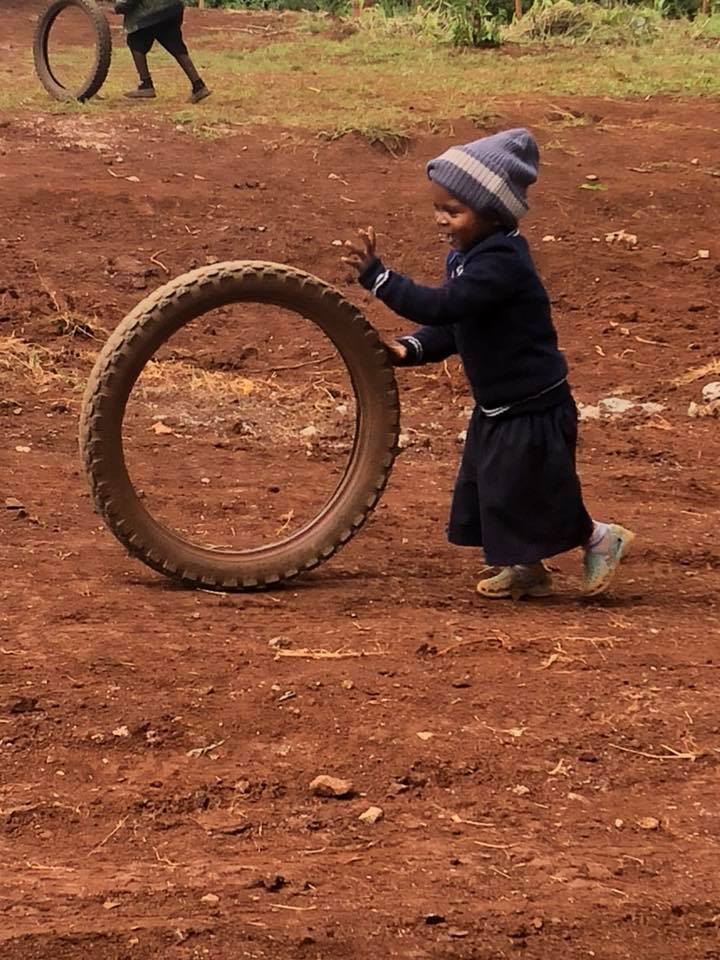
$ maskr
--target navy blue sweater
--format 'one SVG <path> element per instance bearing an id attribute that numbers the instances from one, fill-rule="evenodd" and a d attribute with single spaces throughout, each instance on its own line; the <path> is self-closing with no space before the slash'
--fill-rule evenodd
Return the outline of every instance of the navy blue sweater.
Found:
<path id="1" fill-rule="evenodd" d="M 422 326 L 410 336 L 399 339 L 408 349 L 407 365 L 441 361 L 458 352 L 476 402 L 489 415 L 540 409 L 569 397 L 566 360 L 559 349 L 548 296 L 531 257 L 527 241 L 516 232 L 497 231 L 465 253 L 451 252 L 447 259 L 445 284 L 438 288 L 422 286 L 404 276 L 388 270 L 378 258 L 360 275 L 360 283 L 398 314 Z"/>

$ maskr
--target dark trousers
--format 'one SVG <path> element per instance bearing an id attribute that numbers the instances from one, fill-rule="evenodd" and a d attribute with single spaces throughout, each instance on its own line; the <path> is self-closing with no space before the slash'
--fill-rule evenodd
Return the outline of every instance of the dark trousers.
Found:
<path id="1" fill-rule="evenodd" d="M 143 55 L 147 55 L 156 41 L 172 56 L 176 58 L 187 54 L 188 50 L 183 38 L 182 30 L 183 16 L 183 10 L 179 13 L 168 19 L 136 31 L 128 35 L 127 42 L 130 50 Z"/>
<path id="2" fill-rule="evenodd" d="M 585 507 L 576 468 L 577 412 L 573 399 L 541 411 L 489 418 L 476 408 L 469 424 L 465 448 L 455 487 L 448 528 L 448 538 L 454 545 L 483 547 L 488 564 L 495 566 L 534 563 L 585 544 L 592 533 L 593 523 Z"/>

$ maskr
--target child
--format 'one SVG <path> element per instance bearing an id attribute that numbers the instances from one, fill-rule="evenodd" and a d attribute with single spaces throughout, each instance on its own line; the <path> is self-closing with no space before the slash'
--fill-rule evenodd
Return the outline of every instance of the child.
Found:
<path id="1" fill-rule="evenodd" d="M 125 94 L 128 99 L 148 99 L 157 97 L 149 69 L 147 55 L 156 40 L 174 57 L 192 84 L 189 102 L 197 103 L 208 97 L 211 93 L 197 72 L 184 41 L 182 31 L 184 8 L 183 0 L 117 0 L 114 10 L 118 14 L 124 14 L 124 27 L 127 34 L 127 40 L 140 80 L 139 87 Z"/>
<path id="2" fill-rule="evenodd" d="M 455 545 L 483 547 L 489 568 L 476 587 L 481 596 L 496 598 L 545 597 L 551 593 L 551 577 L 542 560 L 577 547 L 584 548 L 583 592 L 590 596 L 605 592 L 635 534 L 618 525 L 593 522 L 584 505 L 576 469 L 577 412 L 567 380 L 567 364 L 558 347 L 548 296 L 516 224 L 527 211 L 527 188 L 537 180 L 539 154 L 535 139 L 524 129 L 515 129 L 447 150 L 427 165 L 436 222 L 451 244 L 443 287 L 424 287 L 386 268 L 377 255 L 374 229 L 359 232 L 361 244 L 347 242 L 352 252 L 344 260 L 359 270 L 361 284 L 398 314 L 421 325 L 418 330 L 387 345 L 395 365 L 413 365 L 440 361 L 458 352 L 475 399 L 451 509 L 447 536 Z"/>

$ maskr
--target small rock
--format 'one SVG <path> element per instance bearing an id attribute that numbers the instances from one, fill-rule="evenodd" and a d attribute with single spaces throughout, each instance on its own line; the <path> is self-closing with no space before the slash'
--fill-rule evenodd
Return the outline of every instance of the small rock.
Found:
<path id="1" fill-rule="evenodd" d="M 627 232 L 623 229 L 617 231 L 606 234 L 605 241 L 610 244 L 617 243 L 625 246 L 630 249 L 634 249 L 638 243 L 638 236 Z"/>
<path id="2" fill-rule="evenodd" d="M 318 430 L 314 425 L 309 425 L 300 431 L 300 436 L 307 438 L 311 438 L 317 436 Z"/>
<path id="3" fill-rule="evenodd" d="M 593 753 L 588 751 L 584 751 L 579 755 L 578 760 L 585 763 L 597 763 L 599 759 L 597 755 Z"/>
<path id="4" fill-rule="evenodd" d="M 9 707 L 9 712 L 14 715 L 32 712 L 38 710 L 38 699 L 33 697 L 20 697 L 11 703 Z"/>
<path id="5" fill-rule="evenodd" d="M 320 775 L 310 783 L 309 788 L 312 794 L 319 797 L 336 798 L 341 798 L 350 796 L 353 792 L 354 788 L 351 781 L 326 775 Z"/>
<path id="6" fill-rule="evenodd" d="M 24 504 L 19 500 L 13 497 L 9 497 L 5 499 L 5 506 L 7 510 L 21 511 L 25 509 Z"/>
<path id="7" fill-rule="evenodd" d="M 624 821 L 623 820 L 618 818 L 614 821 L 614 825 L 616 829 L 620 830 L 623 829 L 624 825 Z"/>
<path id="8" fill-rule="evenodd" d="M 354 682 L 350 679 L 346 678 L 341 681 L 341 685 L 342 689 L 347 690 L 352 690 L 355 686 Z"/>
<path id="9" fill-rule="evenodd" d="M 517 796 L 527 796 L 531 792 L 529 787 L 525 785 L 519 784 L 512 789 L 512 793 Z"/>
<path id="10" fill-rule="evenodd" d="M 429 731 L 419 731 L 416 735 L 420 740 L 424 741 L 428 741 L 433 738 L 434 734 Z"/>
<path id="11" fill-rule="evenodd" d="M 600 400 L 598 405 L 605 411 L 611 414 L 615 414 L 620 415 L 627 412 L 635 406 L 636 404 L 626 399 L 618 397 L 608 397 Z"/>
<path id="12" fill-rule="evenodd" d="M 708 417 L 720 417 L 720 399 L 705 404 L 699 404 L 693 401 L 689 404 L 688 411 L 688 416 L 695 418 Z"/>
<path id="13" fill-rule="evenodd" d="M 654 817 L 644 817 L 637 820 L 637 824 L 641 829 L 651 831 L 658 830 L 660 826 L 660 821 Z"/>
<path id="14" fill-rule="evenodd" d="M 698 251 L 698 258 L 701 259 L 709 259 L 710 255 L 710 254 L 709 250 L 705 249 L 701 249 L 699 250 Z"/>
<path id="15" fill-rule="evenodd" d="M 454 927 L 450 927 L 447 932 L 449 936 L 456 939 L 460 939 L 469 936 L 469 931 L 467 930 Z"/>
<path id="16" fill-rule="evenodd" d="M 424 916 L 424 922 L 428 925 L 435 925 L 442 924 L 446 922 L 445 916 L 440 914 L 431 913 Z"/>
<path id="17" fill-rule="evenodd" d="M 269 892 L 277 892 L 282 889 L 288 884 L 284 876 L 278 874 L 276 875 L 271 875 L 262 879 L 259 885 Z"/>
<path id="18" fill-rule="evenodd" d="M 109 262 L 111 267 L 116 271 L 126 273 L 132 275 L 136 275 L 143 274 L 145 270 L 145 266 L 136 258 L 121 254 Z"/>
<path id="19" fill-rule="evenodd" d="M 463 429 L 457 434 L 456 441 L 459 443 L 464 443 L 467 438 L 467 430 Z"/>
<path id="20" fill-rule="evenodd" d="M 384 817 L 384 812 L 381 807 L 372 806 L 359 815 L 358 819 L 364 823 L 371 825 L 375 824 Z"/>
<path id="21" fill-rule="evenodd" d="M 123 725 L 116 728 L 112 731 L 112 734 L 117 737 L 125 738 L 130 736 L 130 731 L 126 725 Z"/>
<path id="22" fill-rule="evenodd" d="M 601 881 L 605 881 L 611 879 L 613 875 L 609 869 L 603 865 L 598 863 L 588 862 L 585 866 L 585 870 L 588 878 L 592 880 Z"/>
<path id="23" fill-rule="evenodd" d="M 220 901 L 220 897 L 212 893 L 208 893 L 201 897 L 200 901 L 201 903 L 216 904 Z"/>
<path id="24" fill-rule="evenodd" d="M 288 649 L 291 645 L 291 641 L 287 638 L 280 636 L 272 638 L 268 641 L 268 646 L 276 650 L 281 649 Z"/>
<path id="25" fill-rule="evenodd" d="M 108 899 L 102 904 L 104 910 L 111 910 L 116 908 L 121 905 L 121 901 Z"/>
<path id="26" fill-rule="evenodd" d="M 709 382 L 702 389 L 702 398 L 704 402 L 709 403 L 715 401 L 720 400 L 720 382 Z M 8 501 L 6 501 L 7 506 Z"/>
<path id="27" fill-rule="evenodd" d="M 598 182 L 599 179 L 597 175 L 592 174 L 588 174 L 585 178 L 587 182 Z"/>
<path id="28" fill-rule="evenodd" d="M 601 413 L 599 406 L 595 405 L 589 405 L 578 403 L 579 416 L 581 421 L 594 420 L 600 419 Z"/>

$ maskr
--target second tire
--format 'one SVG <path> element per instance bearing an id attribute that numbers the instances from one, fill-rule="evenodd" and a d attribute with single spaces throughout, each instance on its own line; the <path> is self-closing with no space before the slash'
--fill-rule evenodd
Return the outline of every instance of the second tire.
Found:
<path id="1" fill-rule="evenodd" d="M 56 100 L 72 100 L 85 101 L 98 93 L 108 76 L 112 55 L 112 41 L 110 27 L 103 12 L 94 0 L 52 0 L 48 7 L 40 14 L 35 29 L 33 41 L 33 54 L 36 73 L 46 91 Z M 88 74 L 76 87 L 68 88 L 54 74 L 50 56 L 50 40 L 53 28 L 61 14 L 71 8 L 79 9 L 88 19 L 91 25 L 95 41 L 94 62 Z"/>

